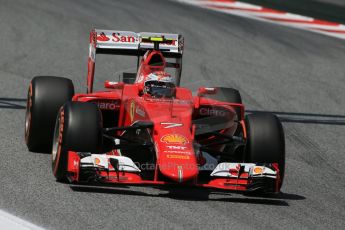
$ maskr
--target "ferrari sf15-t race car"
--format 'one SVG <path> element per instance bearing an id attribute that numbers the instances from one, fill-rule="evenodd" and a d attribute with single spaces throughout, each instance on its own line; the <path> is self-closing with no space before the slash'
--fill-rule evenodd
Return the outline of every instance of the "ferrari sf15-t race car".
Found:
<path id="1" fill-rule="evenodd" d="M 66 181 L 72 183 L 149 185 L 154 186 L 174 185 L 191 186 L 242 192 L 258 191 L 272 193 L 279 192 L 283 183 L 285 162 L 285 148 L 283 128 L 278 118 L 270 113 L 258 113 L 246 115 L 239 91 L 233 88 L 201 86 L 195 95 L 188 89 L 180 86 L 184 40 L 182 36 L 177 34 L 100 30 L 93 30 L 90 34 L 87 83 L 87 93 L 75 94 L 72 81 L 66 78 L 47 76 L 39 76 L 32 79 L 28 92 L 25 128 L 25 138 L 28 149 L 32 151 L 51 152 L 53 173 L 58 181 Z M 105 81 L 103 91 L 93 92 L 96 54 L 136 56 L 138 61 L 136 73 L 123 73 L 119 82 Z"/>

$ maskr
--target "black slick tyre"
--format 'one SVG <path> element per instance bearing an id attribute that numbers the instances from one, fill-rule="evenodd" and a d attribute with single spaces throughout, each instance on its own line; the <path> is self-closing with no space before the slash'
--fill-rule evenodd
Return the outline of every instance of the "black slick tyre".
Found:
<path id="1" fill-rule="evenodd" d="M 54 132 L 52 154 L 52 169 L 54 175 L 58 181 L 65 181 L 67 177 L 68 151 L 80 152 L 99 153 L 102 145 L 102 115 L 96 104 L 91 103 L 73 102 L 68 102 L 61 108 L 57 118 Z"/>
<path id="2" fill-rule="evenodd" d="M 239 91 L 235 89 L 231 88 L 221 87 L 217 87 L 217 93 L 213 95 L 206 95 L 202 96 L 205 97 L 220 101 L 231 103 L 235 103 L 242 104 L 242 99 Z M 241 117 L 241 112 L 239 108 L 235 108 L 237 115 L 240 120 Z"/>
<path id="3" fill-rule="evenodd" d="M 245 161 L 249 163 L 278 163 L 280 173 L 280 177 L 281 181 L 279 187 L 281 187 L 283 182 L 285 170 L 285 141 L 283 128 L 281 123 L 277 116 L 269 113 L 257 113 L 247 115 L 245 119 L 245 123 L 247 135 L 247 141 L 245 149 Z"/>
<path id="4" fill-rule="evenodd" d="M 25 141 L 27 146 L 30 151 L 45 152 L 47 153 L 51 151 L 53 133 L 56 117 L 60 108 L 65 102 L 70 101 L 74 94 L 74 87 L 71 80 L 64 78 L 48 76 L 39 76 L 33 78 L 30 84 L 28 92 L 27 104 L 25 120 Z"/>

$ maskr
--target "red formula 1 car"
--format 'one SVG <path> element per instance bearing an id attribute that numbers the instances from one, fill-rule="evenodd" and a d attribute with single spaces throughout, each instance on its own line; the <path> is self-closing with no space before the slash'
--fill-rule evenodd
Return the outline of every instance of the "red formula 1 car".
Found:
<path id="1" fill-rule="evenodd" d="M 25 135 L 26 143 L 30 151 L 52 152 L 52 163 L 53 173 L 58 181 L 67 181 L 75 183 L 105 183 L 109 184 L 174 185 L 194 186 L 244 192 L 248 191 L 279 192 L 283 181 L 285 162 L 285 153 L 284 134 L 281 123 L 276 116 L 267 113 L 245 114 L 240 94 L 236 89 L 221 87 L 201 87 L 194 97 L 191 90 L 179 86 L 181 73 L 184 42 L 182 36 L 177 34 L 151 33 L 137 33 L 125 31 L 93 30 L 90 35 L 90 48 L 88 61 L 87 94 L 75 94 L 72 81 L 64 78 L 42 76 L 33 78 L 29 87 L 27 105 Z M 117 82 L 105 81 L 104 86 L 106 90 L 93 92 L 93 88 L 96 54 L 132 55 L 138 57 L 137 73 L 123 73 L 122 81 Z"/>

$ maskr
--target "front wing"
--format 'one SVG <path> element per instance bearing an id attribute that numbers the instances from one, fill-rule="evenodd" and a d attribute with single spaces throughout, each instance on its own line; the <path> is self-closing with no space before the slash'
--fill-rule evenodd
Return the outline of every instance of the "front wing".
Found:
<path id="1" fill-rule="evenodd" d="M 136 165 L 130 158 L 113 154 L 98 154 L 78 153 L 69 151 L 67 172 L 70 182 L 79 183 L 77 182 L 98 183 L 140 185 L 175 185 L 192 186 L 241 192 L 247 192 L 260 190 L 266 192 L 279 192 L 280 186 L 279 168 L 277 163 L 269 164 L 239 163 L 230 163 L 224 162 L 217 165 L 211 172 L 206 180 L 202 180 L 196 179 L 192 181 L 181 183 L 160 180 L 158 174 L 158 169 L 157 165 L 146 165 L 146 167 L 150 167 L 154 172 L 153 180 L 142 179 L 140 166 Z"/>

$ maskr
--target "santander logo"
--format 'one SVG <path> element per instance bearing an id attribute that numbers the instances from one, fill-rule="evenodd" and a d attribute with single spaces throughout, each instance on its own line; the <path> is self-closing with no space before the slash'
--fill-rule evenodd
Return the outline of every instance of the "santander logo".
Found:
<path id="1" fill-rule="evenodd" d="M 111 40 L 102 32 L 101 34 L 97 36 L 97 41 L 105 42 Z"/>
<path id="2" fill-rule="evenodd" d="M 133 36 L 127 35 L 122 35 L 119 33 L 112 33 L 112 35 L 108 35 L 108 36 L 103 32 L 101 32 L 97 37 L 97 41 L 102 42 L 106 42 L 111 40 L 111 42 L 120 43 L 134 43 L 136 42 L 136 38 Z"/>
<path id="3" fill-rule="evenodd" d="M 135 39 L 136 40 L 134 36 L 122 36 L 117 33 L 113 33 L 112 36 L 112 41 L 115 42 L 122 42 L 131 43 L 135 43 Z"/>

